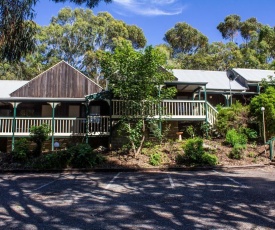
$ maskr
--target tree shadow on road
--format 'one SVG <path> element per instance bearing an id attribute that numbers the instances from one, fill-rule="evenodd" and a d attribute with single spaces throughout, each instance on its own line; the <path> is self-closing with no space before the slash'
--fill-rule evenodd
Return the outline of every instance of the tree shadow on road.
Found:
<path id="1" fill-rule="evenodd" d="M 274 196 L 275 180 L 271 180 L 261 177 L 241 177 L 233 174 L 229 177 L 210 171 L 195 171 L 189 172 L 135 173 L 131 172 L 115 173 L 88 173 L 60 174 L 8 174 L 0 176 L 1 188 L 0 227 L 15 229 L 142 229 L 219 229 L 231 228 L 235 229 L 268 228 L 273 228 L 275 223 L 275 203 Z"/>

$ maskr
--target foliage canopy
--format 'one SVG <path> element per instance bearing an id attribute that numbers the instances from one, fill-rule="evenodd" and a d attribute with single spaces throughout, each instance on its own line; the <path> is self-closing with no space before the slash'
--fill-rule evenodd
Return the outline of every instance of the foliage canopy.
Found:
<path id="1" fill-rule="evenodd" d="M 37 31 L 36 25 L 33 21 L 34 16 L 35 18 L 35 13 L 33 8 L 39 0 L 1 0 L 0 3 L 0 56 L 1 60 L 6 60 L 10 62 L 18 62 L 21 58 L 25 56 L 29 53 L 34 51 L 35 47 L 35 41 L 34 37 Z M 51 0 L 57 2 L 67 2 L 69 1 L 79 5 L 86 3 L 86 7 L 92 8 L 98 5 L 99 2 L 103 1 L 109 3 L 113 0 Z"/>
<path id="2" fill-rule="evenodd" d="M 101 61 L 101 65 L 104 76 L 109 82 L 109 89 L 113 92 L 114 97 L 124 101 L 122 111 L 126 111 L 121 120 L 121 130 L 128 138 L 131 144 L 131 147 L 137 157 L 142 148 L 145 137 L 146 126 L 149 125 L 148 118 L 151 122 L 154 118 L 156 110 L 152 109 L 154 106 L 158 106 L 162 98 L 169 98 L 175 94 L 175 88 L 161 88 L 165 81 L 171 79 L 172 75 L 161 67 L 165 62 L 165 55 L 150 46 L 143 51 L 138 51 L 134 50 L 130 43 L 125 41 L 114 50 L 114 54 L 110 52 L 103 54 Z M 161 108 L 157 109 L 159 113 Z"/>

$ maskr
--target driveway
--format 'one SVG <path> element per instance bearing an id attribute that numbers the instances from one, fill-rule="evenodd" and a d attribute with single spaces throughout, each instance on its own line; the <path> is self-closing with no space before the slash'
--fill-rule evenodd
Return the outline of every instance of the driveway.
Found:
<path id="1" fill-rule="evenodd" d="M 149 172 L 80 173 L 36 174 L 0 174 L 1 197 L 0 204 L 0 229 L 7 229 L 266 229 L 275 227 L 275 170 L 272 166 L 263 168 L 219 171 L 214 170 L 204 171 L 162 172 Z"/>

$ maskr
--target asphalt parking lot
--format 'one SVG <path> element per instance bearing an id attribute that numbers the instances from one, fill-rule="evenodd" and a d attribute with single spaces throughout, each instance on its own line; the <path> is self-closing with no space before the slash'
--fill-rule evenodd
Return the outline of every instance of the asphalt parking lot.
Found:
<path id="1" fill-rule="evenodd" d="M 118 172 L 106 173 L 102 172 L 39 174 L 35 173 L 9 174 L 0 174 L 1 197 L 0 204 L 0 229 L 275 229 L 275 168 L 271 167 L 253 169 L 193 171 L 167 172 Z"/>

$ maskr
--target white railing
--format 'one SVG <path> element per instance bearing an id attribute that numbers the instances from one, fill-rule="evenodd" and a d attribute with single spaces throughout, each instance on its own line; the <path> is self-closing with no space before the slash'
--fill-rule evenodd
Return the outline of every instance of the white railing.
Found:
<path id="1" fill-rule="evenodd" d="M 162 117 L 163 119 L 186 120 L 202 120 L 206 119 L 206 105 L 204 100 L 164 100 L 157 104 L 148 104 L 144 112 L 130 110 L 125 101 L 121 100 L 112 100 L 112 118 L 118 118 L 125 115 L 130 115 L 137 116 L 141 115 L 150 116 L 156 118 Z M 212 105 L 207 102 L 207 119 L 210 124 L 213 125 L 215 124 L 217 115 L 217 111 Z"/>
<path id="2" fill-rule="evenodd" d="M 205 101 L 201 101 L 195 100 L 197 101 L 177 100 L 164 100 L 159 103 L 160 104 L 155 104 L 147 105 L 147 108 L 144 110 L 150 110 L 144 115 L 158 116 L 169 117 L 173 118 L 174 117 L 205 117 L 206 113 L 205 112 Z M 113 100 L 112 109 L 112 113 L 113 117 L 117 117 L 125 115 L 141 115 L 142 113 L 138 111 L 133 112 L 127 107 L 127 103 L 125 101 L 119 100 Z"/>
<path id="3" fill-rule="evenodd" d="M 179 117 L 205 117 L 205 102 L 203 101 L 192 101 L 174 100 L 165 100 L 161 102 L 161 115 L 164 116 Z"/>
<path id="4" fill-rule="evenodd" d="M 211 104 L 207 102 L 208 116 L 208 121 L 210 125 L 214 125 L 216 122 L 218 112 Z"/>
<path id="5" fill-rule="evenodd" d="M 0 136 L 11 136 L 13 133 L 18 136 L 28 136 L 30 132 L 30 128 L 33 126 L 38 126 L 44 123 L 48 124 L 52 130 L 52 118 L 33 118 L 29 117 L 27 118 L 19 117 L 15 118 L 15 121 L 10 117 L 0 117 Z M 86 124 L 87 118 L 54 118 L 54 136 L 69 136 L 73 134 L 82 135 L 86 135 Z M 108 116 L 90 116 L 88 120 L 89 120 L 88 127 L 88 131 L 90 135 L 109 135 L 109 125 L 110 121 Z M 15 127 L 13 128 L 13 122 L 15 122 Z"/>
<path id="6" fill-rule="evenodd" d="M 109 134 L 110 126 L 110 117 L 108 116 L 90 116 L 88 117 L 89 122 L 88 129 L 90 134 L 93 135 L 97 135 L 104 134 L 108 135 Z"/>
<path id="7" fill-rule="evenodd" d="M 113 100 L 112 109 L 113 114 L 112 115 L 113 118 L 118 118 L 124 115 L 135 115 L 148 116 L 150 113 L 150 116 L 157 118 L 180 120 L 205 120 L 206 118 L 211 125 L 215 124 L 218 111 L 207 102 L 207 117 L 206 114 L 206 106 L 205 101 L 193 100 L 195 101 L 179 100 L 166 100 L 162 101 L 158 104 L 148 104 L 144 111 L 138 113 L 127 109 L 127 103 L 120 100 Z M 55 118 L 54 123 L 54 136 L 69 136 L 73 134 L 82 135 L 86 134 L 87 127 L 89 135 L 109 135 L 110 125 L 110 116 L 100 116 L 96 115 L 94 116 L 89 116 L 87 120 L 86 118 Z M 34 126 L 38 126 L 44 123 L 48 124 L 52 130 L 52 118 L 42 118 L 16 117 L 14 122 L 12 117 L 0 117 L 0 136 L 12 136 L 14 134 L 18 136 L 28 136 L 30 131 L 30 127 Z M 86 127 L 86 122 L 88 120 L 88 124 Z M 13 121 L 15 125 L 13 130 Z"/>

